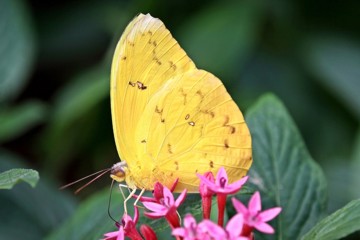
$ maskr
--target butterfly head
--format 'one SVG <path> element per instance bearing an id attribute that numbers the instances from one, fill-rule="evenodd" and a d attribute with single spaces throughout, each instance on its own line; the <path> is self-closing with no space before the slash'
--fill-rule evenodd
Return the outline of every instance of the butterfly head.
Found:
<path id="1" fill-rule="evenodd" d="M 125 161 L 124 161 L 117 163 L 112 166 L 111 171 L 110 177 L 116 181 L 119 182 L 123 182 L 125 180 L 126 174 L 127 165 Z"/>

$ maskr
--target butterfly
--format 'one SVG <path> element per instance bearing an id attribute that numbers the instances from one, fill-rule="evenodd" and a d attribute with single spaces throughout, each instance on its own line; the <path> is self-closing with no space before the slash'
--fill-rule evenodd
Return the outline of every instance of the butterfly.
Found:
<path id="1" fill-rule="evenodd" d="M 220 167 L 224 167 L 228 175 L 230 183 L 245 176 L 252 163 L 252 155 L 251 138 L 249 130 L 241 112 L 219 79 L 207 71 L 196 68 L 195 64 L 189 57 L 174 38 L 161 20 L 154 18 L 149 14 L 140 14 L 129 23 L 117 44 L 112 63 L 110 88 L 112 121 L 115 141 L 121 162 L 113 166 L 111 177 L 118 182 L 125 181 L 128 187 L 132 189 L 152 190 L 155 182 L 159 182 L 165 186 L 170 187 L 177 178 L 176 193 L 186 188 L 190 192 L 198 192 L 199 180 L 195 173 L 203 174 L 208 171 L 216 173 Z"/>

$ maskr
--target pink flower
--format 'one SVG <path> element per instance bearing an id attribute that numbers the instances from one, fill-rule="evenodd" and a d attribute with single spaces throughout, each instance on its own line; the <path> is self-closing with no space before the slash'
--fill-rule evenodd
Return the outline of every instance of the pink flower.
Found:
<path id="1" fill-rule="evenodd" d="M 187 214 L 184 219 L 184 227 L 180 228 L 176 228 L 172 230 L 172 235 L 179 237 L 180 237 L 184 240 L 206 240 L 217 239 L 222 240 L 226 238 L 226 233 L 221 227 L 214 223 L 209 220 L 203 220 L 201 223 L 197 224 L 195 219 L 194 218 L 191 214 Z"/>
<path id="2" fill-rule="evenodd" d="M 103 240 L 124 240 L 125 236 L 124 231 L 124 229 L 122 225 L 120 225 L 118 231 L 111 232 L 104 234 L 104 236 Z"/>
<path id="3" fill-rule="evenodd" d="M 241 236 L 244 221 L 243 216 L 243 215 L 239 213 L 235 215 L 228 221 L 228 222 L 226 226 L 227 238 L 229 240 L 250 240 L 250 238 L 248 237 Z"/>
<path id="4" fill-rule="evenodd" d="M 175 201 L 174 197 L 169 189 L 165 187 L 163 187 L 163 195 L 164 197 L 160 203 L 152 202 L 143 202 L 143 205 L 149 210 L 153 212 L 144 212 L 144 215 L 151 218 L 155 219 L 163 217 L 165 217 L 168 222 L 172 228 L 180 227 L 180 224 L 179 219 L 177 213 L 177 209 L 179 206 L 184 200 L 185 199 L 187 190 L 185 188 L 184 190 Z"/>
<path id="5" fill-rule="evenodd" d="M 126 236 L 134 240 L 142 240 L 142 238 L 139 232 L 137 231 L 136 226 L 137 223 L 139 218 L 139 211 L 136 205 L 134 208 L 135 213 L 134 214 L 134 219 L 132 219 L 129 215 L 125 214 L 124 215 L 122 219 L 122 225 L 124 226 L 124 230 L 125 236 Z"/>
<path id="6" fill-rule="evenodd" d="M 224 215 L 226 203 L 226 199 L 228 194 L 233 194 L 240 190 L 240 188 L 244 185 L 248 178 L 247 176 L 231 184 L 228 184 L 228 179 L 227 174 L 224 168 L 222 166 L 218 171 L 215 182 L 213 182 L 205 177 L 199 174 L 196 175 L 201 179 L 201 184 L 206 185 L 209 189 L 217 194 L 218 212 L 219 216 L 218 217 L 218 224 L 223 227 L 224 219 Z"/>
<path id="7" fill-rule="evenodd" d="M 142 234 L 142 237 L 139 233 L 136 228 L 136 225 L 138 221 L 139 217 L 139 211 L 137 207 L 135 206 L 134 210 L 135 212 L 134 217 L 134 221 L 129 215 L 125 214 L 122 218 L 121 223 L 116 223 L 116 225 L 119 229 L 118 231 L 110 232 L 103 235 L 107 238 L 102 239 L 105 240 L 124 240 L 126 235 L 126 237 L 128 237 L 133 240 L 143 240 L 143 236 L 146 240 L 157 240 L 156 234 L 154 232 L 149 226 L 145 225 L 141 225 L 140 230 Z"/>
<path id="8" fill-rule="evenodd" d="M 141 196 L 140 198 L 140 202 L 155 202 L 160 203 L 164 197 L 163 192 L 163 186 L 160 182 L 156 182 L 154 186 L 153 195 L 154 196 L 153 198 L 149 197 L 145 197 Z M 172 192 L 173 192 L 177 184 L 179 179 L 177 178 L 173 184 L 170 190 Z M 133 198 L 138 198 L 138 195 L 134 195 Z"/>
<path id="9" fill-rule="evenodd" d="M 199 230 L 196 221 L 192 215 L 191 214 L 187 214 L 184 219 L 184 227 L 179 227 L 172 230 L 172 235 L 176 236 L 181 237 L 185 240 L 192 240 L 199 239 L 204 234 L 200 231 Z"/>
<path id="10" fill-rule="evenodd" d="M 206 219 L 199 223 L 198 227 L 200 232 L 203 232 L 203 237 L 199 238 L 198 239 L 198 240 L 202 240 L 204 239 L 208 240 L 209 239 L 214 240 L 212 239 L 218 240 L 222 240 L 226 239 L 227 235 L 224 229 L 215 223 L 207 219 Z"/>
<path id="11" fill-rule="evenodd" d="M 203 216 L 204 219 L 209 219 L 210 217 L 212 202 L 212 197 L 214 194 L 214 192 L 210 189 L 208 187 L 203 181 L 200 182 L 199 191 L 202 198 L 202 202 Z M 206 172 L 204 175 L 204 177 L 213 183 L 215 183 L 215 180 L 213 175 L 212 172 Z"/>
<path id="12" fill-rule="evenodd" d="M 213 182 L 205 177 L 199 174 L 196 175 L 201 179 L 202 184 L 204 184 L 212 191 L 216 193 L 229 194 L 233 194 L 240 190 L 243 185 L 244 185 L 248 178 L 248 176 L 246 176 L 239 180 L 231 184 L 228 184 L 228 179 L 227 174 L 224 168 L 222 166 L 218 171 L 215 182 Z"/>
<path id="13" fill-rule="evenodd" d="M 231 199 L 236 210 L 244 216 L 244 221 L 245 225 L 243 231 L 243 235 L 249 236 L 249 235 L 254 228 L 264 233 L 270 234 L 274 234 L 274 229 L 270 225 L 266 223 L 276 217 L 281 211 L 281 207 L 277 207 L 266 210 L 261 212 L 261 200 L 259 192 L 255 192 L 251 198 L 248 204 L 248 208 L 235 198 Z"/>

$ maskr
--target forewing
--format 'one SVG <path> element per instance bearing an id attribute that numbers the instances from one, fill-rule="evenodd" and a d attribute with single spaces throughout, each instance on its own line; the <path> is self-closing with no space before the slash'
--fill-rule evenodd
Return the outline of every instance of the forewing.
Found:
<path id="1" fill-rule="evenodd" d="M 186 54 L 160 20 L 149 15 L 140 14 L 126 28 L 116 48 L 113 60 L 111 75 L 111 104 L 113 128 L 116 144 L 120 157 L 125 160 L 130 164 L 134 161 L 136 148 L 134 140 L 135 132 L 137 126 L 140 118 L 147 104 L 152 97 L 170 78 L 195 68 L 194 64 Z"/>

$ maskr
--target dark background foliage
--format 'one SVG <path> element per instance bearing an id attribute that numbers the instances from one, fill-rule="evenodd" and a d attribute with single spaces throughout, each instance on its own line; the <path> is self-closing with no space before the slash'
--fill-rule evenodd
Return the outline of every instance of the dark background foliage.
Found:
<path id="1" fill-rule="evenodd" d="M 112 0 L 47 1 L 0 0 L 0 171 L 16 166 L 22 166 L 38 169 L 42 181 L 33 196 L 48 201 L 37 205 L 27 206 L 40 201 L 26 199 L 29 195 L 25 186 L 18 186 L 15 190 L 16 194 L 2 193 L 0 215 L 9 219 L 9 225 L 21 218 L 25 226 L 28 221 L 39 221 L 38 228 L 31 228 L 35 236 L 45 236 L 71 214 L 81 201 L 104 187 L 109 186 L 110 181 L 106 176 L 76 196 L 69 191 L 59 192 L 57 187 L 99 170 L 107 168 L 119 160 L 113 139 L 110 110 L 109 87 L 109 75 L 114 47 L 127 23 L 138 13 L 149 13 L 163 21 L 198 67 L 210 71 L 221 79 L 244 113 L 259 96 L 267 92 L 273 92 L 282 100 L 297 124 L 311 155 L 323 167 L 328 183 L 329 213 L 343 206 L 352 199 L 360 197 L 358 169 L 360 170 L 360 135 L 359 131 L 360 109 L 360 20 L 360 5 L 358 0 L 340 1 L 278 0 L 200 1 L 139 1 Z M 48 214 L 53 221 L 42 222 L 43 214 Z M 6 230 L 7 234 L 16 234 L 16 230 Z"/>

